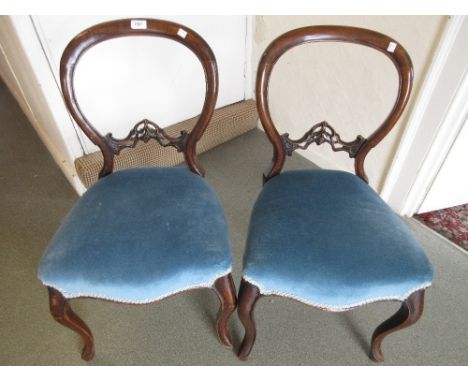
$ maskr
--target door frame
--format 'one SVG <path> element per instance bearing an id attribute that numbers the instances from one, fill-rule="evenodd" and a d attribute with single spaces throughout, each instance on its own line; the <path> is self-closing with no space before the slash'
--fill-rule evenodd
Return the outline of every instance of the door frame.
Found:
<path id="1" fill-rule="evenodd" d="M 466 41 L 468 37 L 468 18 L 464 16 L 451 16 L 447 22 L 434 58 L 410 116 L 408 123 L 382 189 L 381 196 L 397 213 L 407 216 L 411 216 L 418 212 L 431 186 L 463 124 L 463 117 L 466 113 L 468 104 L 467 97 L 463 98 L 468 88 L 468 82 L 465 77 L 468 62 L 467 51 L 460 60 L 460 45 L 466 47 Z"/>

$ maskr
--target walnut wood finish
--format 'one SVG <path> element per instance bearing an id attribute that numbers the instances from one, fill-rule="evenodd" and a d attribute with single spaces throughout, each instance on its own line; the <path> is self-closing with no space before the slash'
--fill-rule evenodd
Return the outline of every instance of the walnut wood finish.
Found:
<path id="1" fill-rule="evenodd" d="M 229 334 L 228 327 L 229 318 L 236 308 L 237 302 L 235 286 L 231 274 L 230 274 L 216 280 L 213 287 L 220 301 L 220 306 L 216 326 L 217 335 L 221 343 L 227 348 L 232 349 L 233 347 L 231 338 Z"/>
<path id="2" fill-rule="evenodd" d="M 77 332 L 84 340 L 84 346 L 82 352 L 82 360 L 89 361 L 95 356 L 94 342 L 93 335 L 88 327 L 73 311 L 69 305 L 68 301 L 60 292 L 53 288 L 48 287 L 49 294 L 50 312 L 54 319 L 61 324 Z"/>
<path id="3" fill-rule="evenodd" d="M 383 339 L 389 334 L 393 332 L 410 326 L 417 322 L 423 313 L 424 305 L 424 290 L 420 290 L 410 295 L 402 304 L 399 310 L 394 315 L 377 327 L 377 328 L 373 334 L 371 344 L 370 358 L 377 362 L 383 362 L 384 358 L 381 346 Z"/>
<path id="4" fill-rule="evenodd" d="M 155 139 L 161 146 L 166 147 L 171 146 L 175 148 L 178 152 L 182 152 L 184 150 L 189 134 L 185 131 L 181 131 L 179 137 L 171 137 L 161 128 L 153 122 L 145 119 L 135 125 L 126 138 L 122 139 L 117 139 L 113 137 L 112 133 L 108 133 L 104 138 L 114 153 L 114 154 L 118 155 L 123 148 L 134 148 L 140 139 L 146 143 L 151 139 Z"/>
<path id="5" fill-rule="evenodd" d="M 375 132 L 365 139 L 358 137 L 352 146 L 356 175 L 367 182 L 367 178 L 364 169 L 364 161 L 369 151 L 373 148 L 388 134 L 400 117 L 408 101 L 412 86 L 413 72 L 411 59 L 403 47 L 393 39 L 380 33 L 366 29 L 343 26 L 330 26 L 313 26 L 296 29 L 281 35 L 270 44 L 262 55 L 257 72 L 256 89 L 257 106 L 261 123 L 274 149 L 273 158 L 271 164 L 264 173 L 264 180 L 267 181 L 280 173 L 283 167 L 287 153 L 285 142 L 281 137 L 274 124 L 270 114 L 268 103 L 268 90 L 271 73 L 278 59 L 287 51 L 301 44 L 317 42 L 343 42 L 364 45 L 382 52 L 393 62 L 397 70 L 399 78 L 399 91 L 394 105 L 389 115 Z M 316 140 L 312 140 L 309 144 L 314 141 L 318 144 L 325 142 L 331 143 L 330 139 L 324 139 L 327 135 L 319 135 Z M 393 52 L 392 50 L 393 44 L 397 44 Z M 306 139 L 307 134 L 303 138 L 298 140 Z"/>
<path id="6" fill-rule="evenodd" d="M 246 360 L 250 353 L 254 344 L 256 337 L 256 327 L 254 317 L 254 309 L 257 302 L 261 295 L 258 288 L 244 279 L 242 279 L 239 289 L 238 316 L 245 329 L 245 333 L 244 338 L 238 353 L 238 357 L 242 360 Z"/>
<path id="7" fill-rule="evenodd" d="M 184 153 L 185 160 L 191 171 L 203 177 L 204 171 L 197 161 L 196 152 L 196 144 L 204 132 L 212 116 L 216 102 L 218 90 L 218 77 L 216 61 L 213 52 L 204 40 L 195 32 L 189 28 L 175 23 L 161 20 L 146 19 L 146 29 L 131 29 L 131 19 L 126 19 L 102 23 L 85 30 L 75 37 L 67 46 L 62 56 L 60 68 L 60 76 L 63 94 L 66 105 L 72 116 L 91 141 L 101 149 L 104 159 L 104 164 L 99 176 L 100 178 L 112 173 L 114 156 L 120 153 L 123 148 L 134 148 L 139 140 L 147 142 L 151 139 L 155 139 L 164 147 L 171 146 Z M 126 137 L 122 139 L 116 139 L 109 133 L 103 137 L 86 118 L 82 112 L 76 99 L 73 84 L 75 68 L 82 54 L 95 45 L 104 41 L 125 36 L 152 36 L 170 39 L 182 44 L 190 49 L 201 62 L 205 74 L 206 88 L 205 99 L 201 115 L 190 133 L 182 131 L 179 137 L 171 137 L 155 123 L 145 119 L 137 123 Z M 92 333 L 86 324 L 72 311 L 66 298 L 59 291 L 49 287 L 50 305 L 51 313 L 55 320 L 80 334 L 84 340 L 85 344 L 82 354 L 82 358 L 88 361 L 92 359 L 95 353 Z M 236 292 L 231 273 L 216 280 L 212 288 L 216 293 L 220 301 L 220 308 L 216 325 L 216 330 L 221 343 L 227 347 L 233 348 L 228 329 L 228 322 L 229 318 L 236 307 Z"/>
<path id="8" fill-rule="evenodd" d="M 74 119 L 89 139 L 100 148 L 104 158 L 104 163 L 99 175 L 99 179 L 113 172 L 114 154 L 118 153 L 122 147 L 134 147 L 124 144 L 131 138 L 141 139 L 139 135 L 130 133 L 129 137 L 120 141 L 109 136 L 103 137 L 89 121 L 80 109 L 74 90 L 74 79 L 75 69 L 83 53 L 95 45 L 110 39 L 131 36 L 151 36 L 171 39 L 189 48 L 201 62 L 205 74 L 206 90 L 205 99 L 201 114 L 192 132 L 186 134 L 183 145 L 179 145 L 178 149 L 183 152 L 187 164 L 191 171 L 200 175 L 204 175 L 204 170 L 198 162 L 196 155 L 196 145 L 206 128 L 212 116 L 215 107 L 218 91 L 218 75 L 215 57 L 211 49 L 201 36 L 191 29 L 179 24 L 167 21 L 151 19 L 146 19 L 146 29 L 132 29 L 131 25 L 132 19 L 123 19 L 102 23 L 89 28 L 77 35 L 67 46 L 62 56 L 60 66 L 60 78 L 64 99 L 67 107 Z M 149 127 L 150 123 L 144 126 Z M 148 137 L 148 134 L 141 137 Z"/>
<path id="9" fill-rule="evenodd" d="M 69 304 L 70 299 L 66 299 L 60 292 L 53 288 L 48 287 L 51 314 L 56 321 L 81 335 L 85 343 L 82 354 L 84 360 L 89 361 L 94 357 L 95 353 L 94 340 L 91 331 L 84 321 L 72 310 Z M 226 348 L 233 349 L 231 337 L 228 328 L 229 319 L 237 306 L 237 294 L 231 273 L 216 279 L 211 289 L 215 292 L 219 299 L 220 305 L 216 322 L 216 332 L 219 340 Z M 185 292 L 181 291 L 168 296 L 163 299 L 175 296 Z M 123 303 L 117 301 L 109 300 L 118 303 Z M 204 288 L 194 288 L 198 290 Z M 133 303 L 124 303 L 128 305 Z M 93 299 L 95 297 L 88 297 Z"/>
<path id="10" fill-rule="evenodd" d="M 378 144 L 391 130 L 401 115 L 408 101 L 411 91 L 413 76 L 412 64 L 409 56 L 403 47 L 393 39 L 380 33 L 360 28 L 341 26 L 311 26 L 293 30 L 282 35 L 272 42 L 262 55 L 257 72 L 256 87 L 256 100 L 260 120 L 269 140 L 273 146 L 273 160 L 263 175 L 264 183 L 281 172 L 287 155 L 291 155 L 295 149 L 306 149 L 313 143 L 319 144 L 326 143 L 331 145 L 333 151 L 346 151 L 351 158 L 355 158 L 355 173 L 367 183 L 367 179 L 364 169 L 364 161 L 368 152 Z M 326 121 L 315 124 L 300 139 L 291 139 L 287 133 L 280 135 L 271 118 L 268 102 L 268 89 L 270 77 L 275 64 L 286 51 L 301 44 L 326 41 L 343 42 L 363 45 L 378 50 L 391 59 L 397 69 L 399 80 L 399 90 L 393 109 L 376 131 L 367 138 L 358 135 L 354 141 L 345 142 Z M 373 336 L 370 357 L 376 361 L 383 361 L 381 344 L 386 335 L 415 323 L 422 314 L 424 289 L 416 292 L 404 301 L 400 310 L 376 329 Z M 238 315 L 245 329 L 245 337 L 238 353 L 239 359 L 247 359 L 255 342 L 256 330 L 253 314 L 255 304 L 261 296 L 260 289 L 243 279 L 240 286 L 238 301 Z"/>
<path id="11" fill-rule="evenodd" d="M 336 152 L 341 151 L 346 151 L 350 158 L 355 158 L 361 147 L 365 142 L 365 138 L 360 135 L 352 142 L 343 141 L 340 136 L 325 120 L 316 124 L 309 129 L 301 138 L 296 140 L 290 139 L 288 133 L 283 134 L 280 136 L 287 155 L 291 156 L 296 149 L 306 150 L 313 142 L 319 145 L 326 142 L 331 146 L 332 150 Z"/>

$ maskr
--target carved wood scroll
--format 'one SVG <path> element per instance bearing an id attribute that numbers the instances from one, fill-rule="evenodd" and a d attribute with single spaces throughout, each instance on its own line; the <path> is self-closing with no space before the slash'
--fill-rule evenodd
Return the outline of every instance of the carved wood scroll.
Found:
<path id="1" fill-rule="evenodd" d="M 141 140 L 146 143 L 151 139 L 155 139 L 161 146 L 165 147 L 172 146 L 176 148 L 178 152 L 184 151 L 187 139 L 190 134 L 186 131 L 181 131 L 179 137 L 172 137 L 166 133 L 163 129 L 153 122 L 145 119 L 135 125 L 126 138 L 121 139 L 117 139 L 112 136 L 112 133 L 108 133 L 105 137 L 105 139 L 111 148 L 114 154 L 118 155 L 123 148 L 134 148 L 139 140 Z"/>
<path id="2" fill-rule="evenodd" d="M 340 136 L 325 120 L 316 124 L 307 131 L 302 138 L 296 140 L 290 139 L 288 133 L 282 134 L 281 137 L 287 155 L 291 156 L 296 149 L 306 149 L 313 143 L 320 145 L 323 143 L 327 143 L 331 145 L 332 150 L 336 152 L 341 151 L 346 151 L 349 155 L 350 158 L 355 158 L 359 150 L 366 140 L 363 136 L 359 135 L 357 137 L 353 142 L 347 142 L 343 141 Z"/>

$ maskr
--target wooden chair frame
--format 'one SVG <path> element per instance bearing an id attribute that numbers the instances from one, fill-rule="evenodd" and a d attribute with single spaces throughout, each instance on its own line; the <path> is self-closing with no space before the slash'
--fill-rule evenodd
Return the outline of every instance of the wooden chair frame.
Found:
<path id="1" fill-rule="evenodd" d="M 287 155 L 291 155 L 294 150 L 299 148 L 304 149 L 314 142 L 319 145 L 325 142 L 329 143 L 334 151 L 347 151 L 351 158 L 355 158 L 355 174 L 367 182 L 367 178 L 364 169 L 364 161 L 369 151 L 377 145 L 391 130 L 400 117 L 408 101 L 411 91 L 413 79 L 413 70 L 411 60 L 405 49 L 391 38 L 380 33 L 360 28 L 340 26 L 311 26 L 290 31 L 279 37 L 270 44 L 262 55 L 257 72 L 256 89 L 257 108 L 262 125 L 274 149 L 273 161 L 264 174 L 265 181 L 281 173 Z M 397 98 L 391 111 L 387 117 L 374 133 L 365 139 L 359 135 L 354 142 L 344 142 L 331 126 L 324 121 L 313 126 L 301 139 L 291 140 L 287 134 L 280 135 L 274 124 L 270 114 L 268 103 L 268 89 L 271 73 L 278 59 L 287 51 L 296 46 L 315 42 L 343 42 L 363 45 L 377 50 L 386 55 L 394 64 L 397 70 L 399 78 L 399 86 Z"/>
<path id="2" fill-rule="evenodd" d="M 85 30 L 76 36 L 67 46 L 62 56 L 60 66 L 60 79 L 65 103 L 73 118 L 89 139 L 100 148 L 104 159 L 103 166 L 99 174 L 99 179 L 112 173 L 114 164 L 114 155 L 118 155 L 122 149 L 134 147 L 139 140 L 146 142 L 150 139 L 155 139 L 163 146 L 171 146 L 183 153 L 189 169 L 196 174 L 203 176 L 205 172 L 198 162 L 196 154 L 196 145 L 204 132 L 212 116 L 215 107 L 218 91 L 218 74 L 216 60 L 212 50 L 202 37 L 188 27 L 168 21 L 152 19 L 122 19 L 99 24 Z M 74 89 L 74 77 L 75 69 L 82 55 L 93 46 L 107 40 L 127 36 L 153 36 L 173 40 L 189 48 L 201 62 L 205 75 L 206 90 L 204 104 L 199 118 L 191 132 L 182 131 L 179 137 L 171 137 L 155 123 L 145 119 L 135 125 L 126 138 L 117 140 L 111 134 L 101 135 L 86 118 L 79 106 Z M 85 342 L 81 357 L 89 362 L 95 355 L 93 335 L 88 327 L 72 310 L 67 299 L 56 289 L 48 287 L 51 314 L 56 321 L 80 334 Z M 221 302 L 216 325 L 217 334 L 221 344 L 232 349 L 232 343 L 228 330 L 228 321 L 236 306 L 236 292 L 231 274 L 216 279 L 212 287 Z"/>
<path id="3" fill-rule="evenodd" d="M 375 31 L 359 28 L 343 26 L 310 26 L 289 31 L 276 39 L 268 46 L 261 58 L 257 72 L 256 87 L 256 101 L 261 123 L 274 149 L 272 162 L 263 175 L 264 183 L 281 172 L 287 155 L 291 155 L 295 149 L 305 149 L 313 143 L 319 144 L 326 143 L 331 145 L 333 151 L 346 151 L 350 157 L 355 159 L 355 174 L 364 181 L 368 181 L 364 168 L 364 162 L 367 154 L 388 134 L 400 117 L 410 97 L 413 78 L 412 62 L 408 54 L 400 44 L 391 38 Z M 392 61 L 398 72 L 399 86 L 397 97 L 392 109 L 387 117 L 374 133 L 366 138 L 359 135 L 353 142 L 342 141 L 340 137 L 326 121 L 315 124 L 301 139 L 291 140 L 288 134 L 280 135 L 274 124 L 270 114 L 268 103 L 268 89 L 270 77 L 275 64 L 286 51 L 301 44 L 327 41 L 352 43 L 367 46 L 383 53 Z M 381 345 L 383 339 L 392 332 L 412 325 L 421 317 L 424 305 L 424 290 L 419 290 L 410 295 L 403 303 L 399 311 L 376 329 L 372 337 L 370 355 L 374 361 L 384 361 Z M 250 353 L 256 338 L 256 327 L 254 319 L 254 309 L 258 299 L 262 296 L 258 288 L 242 278 L 238 299 L 238 315 L 245 329 L 245 335 L 238 354 L 241 359 L 246 359 Z"/>

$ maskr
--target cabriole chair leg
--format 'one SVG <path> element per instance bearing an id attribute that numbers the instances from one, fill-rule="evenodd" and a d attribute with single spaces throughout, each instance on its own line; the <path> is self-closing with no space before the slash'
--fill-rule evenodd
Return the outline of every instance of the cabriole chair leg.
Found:
<path id="1" fill-rule="evenodd" d="M 254 308 L 261 295 L 258 288 L 254 285 L 242 279 L 239 290 L 238 313 L 239 318 L 245 329 L 245 335 L 237 356 L 242 360 L 246 360 L 250 353 L 254 344 L 256 336 L 256 328 L 254 318 Z"/>
<path id="2" fill-rule="evenodd" d="M 410 295 L 402 304 L 399 310 L 394 315 L 377 327 L 373 334 L 371 344 L 370 358 L 377 362 L 383 362 L 384 358 L 381 346 L 383 339 L 389 334 L 393 332 L 410 326 L 417 322 L 423 313 L 424 303 L 424 290 L 420 290 Z"/>
<path id="3" fill-rule="evenodd" d="M 237 305 L 236 291 L 231 273 L 216 280 L 213 287 L 220 301 L 220 305 L 216 325 L 216 329 L 219 340 L 226 347 L 232 349 L 233 347 L 231 339 L 229 334 L 228 327 L 229 318 L 235 310 Z"/>
<path id="4" fill-rule="evenodd" d="M 87 325 L 74 313 L 65 297 L 58 291 L 50 287 L 48 288 L 49 294 L 50 310 L 51 314 L 56 321 L 78 333 L 84 339 L 84 346 L 82 352 L 82 360 L 89 361 L 95 356 L 94 340 L 91 332 Z"/>

